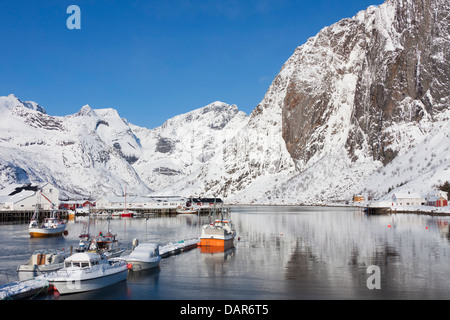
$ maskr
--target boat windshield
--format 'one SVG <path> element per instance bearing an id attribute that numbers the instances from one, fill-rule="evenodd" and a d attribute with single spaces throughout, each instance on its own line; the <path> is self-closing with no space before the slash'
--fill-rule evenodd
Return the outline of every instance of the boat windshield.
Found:
<path id="1" fill-rule="evenodd" d="M 65 261 L 65 264 L 64 264 L 66 268 L 75 267 L 83 268 L 90 267 L 90 263 L 88 262 L 79 262 Z"/>

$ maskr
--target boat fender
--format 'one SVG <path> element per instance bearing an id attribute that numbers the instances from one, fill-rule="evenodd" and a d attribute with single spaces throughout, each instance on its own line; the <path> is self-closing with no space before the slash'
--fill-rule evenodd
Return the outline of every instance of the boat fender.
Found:
<path id="1" fill-rule="evenodd" d="M 132 264 L 130 263 L 127 264 L 127 269 L 130 270 L 132 269 Z"/>
<path id="2" fill-rule="evenodd" d="M 138 246 L 139 242 L 140 241 L 136 238 L 135 237 L 132 241 L 132 246 L 134 247 Z"/>

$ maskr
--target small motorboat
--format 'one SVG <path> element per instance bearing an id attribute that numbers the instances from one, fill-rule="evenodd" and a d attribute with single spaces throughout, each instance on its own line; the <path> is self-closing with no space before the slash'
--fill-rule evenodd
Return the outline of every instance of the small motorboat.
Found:
<path id="1" fill-rule="evenodd" d="M 161 258 L 159 251 L 159 245 L 152 243 L 145 243 L 139 244 L 133 240 L 136 245 L 130 255 L 126 256 L 121 256 L 120 259 L 126 260 L 129 265 L 130 270 L 135 271 L 150 269 L 158 267 L 160 262 Z"/>
<path id="2" fill-rule="evenodd" d="M 64 267 L 64 260 L 71 255 L 64 250 L 44 249 L 33 251 L 33 253 L 27 263 L 17 266 L 18 277 L 20 281 L 31 279 L 35 277 L 45 273 L 49 273 L 60 269 Z"/>
<path id="3" fill-rule="evenodd" d="M 62 295 L 90 291 L 109 286 L 117 283 L 126 279 L 128 270 L 126 261 L 118 259 L 108 259 L 99 254 L 90 252 L 84 253 L 77 253 L 65 259 L 63 268 L 52 273 L 47 277 L 48 282 Z"/>
<path id="4" fill-rule="evenodd" d="M 187 207 L 185 208 L 179 208 L 176 210 L 177 214 L 196 214 L 198 213 L 198 209 L 196 209 L 192 207 Z"/>

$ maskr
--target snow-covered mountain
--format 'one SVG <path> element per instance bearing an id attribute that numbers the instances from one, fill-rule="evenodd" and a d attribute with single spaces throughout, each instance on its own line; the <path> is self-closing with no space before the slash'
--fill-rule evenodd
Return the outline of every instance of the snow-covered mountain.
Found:
<path id="1" fill-rule="evenodd" d="M 179 181 L 181 185 L 192 185 L 199 181 L 195 177 L 196 173 L 217 157 L 216 153 L 221 151 L 225 143 L 234 137 L 248 122 L 248 118 L 246 114 L 238 110 L 237 106 L 217 101 L 206 106 L 181 115 L 176 116 L 168 120 L 160 127 L 153 129 L 148 129 L 132 125 L 130 127 L 140 141 L 142 148 L 142 153 L 139 159 L 133 166 L 140 176 L 152 189 L 161 191 L 166 188 L 170 194 L 190 196 L 180 189 L 170 187 Z M 197 194 L 199 190 L 195 189 L 195 191 L 192 195 Z"/>
<path id="2" fill-rule="evenodd" d="M 102 195 L 123 195 L 126 187 L 129 194 L 146 195 L 172 185 L 179 180 L 183 181 L 211 160 L 226 141 L 235 135 L 248 122 L 248 117 L 235 106 L 220 102 L 214 103 L 168 120 L 163 126 L 153 129 L 147 129 L 130 124 L 113 109 L 93 109 L 87 105 L 75 114 L 62 117 L 49 116 L 43 108 L 34 102 L 25 102 L 12 95 L 0 98 L 0 187 L 12 184 L 51 182 L 63 191 L 63 197 L 98 197 Z M 179 194 L 178 190 L 173 190 L 174 194 Z"/>
<path id="3" fill-rule="evenodd" d="M 449 127 L 450 83 L 449 79 L 450 3 L 444 0 L 389 0 L 378 7 L 372 6 L 351 18 L 345 19 L 325 28 L 295 50 L 271 85 L 262 101 L 251 114 L 248 123 L 202 171 L 186 181 L 196 180 L 195 187 L 182 182 L 173 186 L 173 190 L 185 190 L 193 193 L 210 191 L 215 194 L 227 194 L 229 201 L 240 203 L 324 203 L 335 200 L 348 200 L 356 193 L 368 193 L 376 197 L 382 197 L 390 187 L 410 188 L 418 192 L 430 190 L 435 185 L 450 179 L 449 132 L 444 129 Z"/>
<path id="4" fill-rule="evenodd" d="M 378 7 L 372 6 L 356 15 L 325 28 L 295 51 L 293 55 L 285 64 L 280 74 L 288 74 L 285 81 L 273 85 L 286 88 L 282 98 L 282 132 L 287 148 L 295 163 L 297 174 L 273 186 L 262 195 L 255 196 L 257 202 L 312 203 L 325 202 L 331 199 L 350 199 L 353 193 L 368 192 L 379 198 L 391 187 L 403 184 L 402 189 L 410 188 L 419 192 L 429 190 L 434 185 L 450 179 L 449 159 L 450 65 L 450 2 L 443 0 L 389 0 Z"/>
<path id="5" fill-rule="evenodd" d="M 418 192 L 427 192 L 435 185 L 450 179 L 450 6 L 449 0 L 387 0 L 383 5 L 371 7 L 321 30 L 318 34 L 296 49 L 275 78 L 259 105 L 247 116 L 235 106 L 217 102 L 170 119 L 161 127 L 150 129 L 135 126 L 122 119 L 114 109 L 95 109 L 85 106 L 76 114 L 63 117 L 51 117 L 38 103 L 21 101 L 14 96 L 0 97 L 0 184 L 48 181 L 57 185 L 68 195 L 83 195 L 122 194 L 126 185 L 129 193 L 144 195 L 153 191 L 159 194 L 188 196 L 195 195 L 224 195 L 230 203 L 289 204 L 315 204 L 348 199 L 355 193 L 368 193 L 375 197 L 384 197 L 389 188 L 397 187 Z"/>
<path id="6" fill-rule="evenodd" d="M 64 117 L 58 117 L 47 115 L 44 109 L 34 102 L 24 102 L 13 95 L 5 97 L 0 97 L 0 184 L 4 186 L 11 183 L 50 182 L 58 187 L 63 193 L 63 197 L 91 196 L 95 197 L 104 194 L 123 194 L 126 185 L 132 186 L 133 191 L 142 194 L 147 194 L 152 191 L 140 178 L 131 165 L 140 155 L 141 150 L 138 141 L 130 129 L 126 121 L 120 118 L 114 109 L 104 109 L 94 110 L 85 105 L 78 113 Z"/>

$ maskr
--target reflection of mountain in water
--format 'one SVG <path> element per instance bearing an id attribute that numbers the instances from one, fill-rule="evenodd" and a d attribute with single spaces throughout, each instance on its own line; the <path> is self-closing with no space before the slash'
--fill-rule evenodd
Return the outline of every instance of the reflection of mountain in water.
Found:
<path id="1" fill-rule="evenodd" d="M 249 212 L 243 212 L 232 216 L 242 240 L 237 249 L 248 247 L 257 250 L 262 246 L 267 254 L 260 256 L 249 251 L 248 268 L 257 268 L 261 265 L 270 266 L 272 261 L 281 261 L 283 268 L 281 272 L 285 281 L 289 282 L 286 288 L 294 293 L 307 292 L 309 297 L 320 297 L 321 290 L 326 290 L 328 295 L 334 289 L 337 297 L 362 297 L 369 294 L 366 283 L 371 274 L 367 274 L 367 268 L 372 265 L 380 266 L 382 289 L 389 289 L 389 295 L 384 294 L 383 298 L 404 298 L 405 292 L 409 290 L 410 294 L 417 292 L 418 288 L 434 288 L 444 285 L 438 276 L 446 277 L 448 260 L 448 243 L 441 244 L 442 230 L 444 223 L 440 222 L 441 231 L 432 225 L 438 225 L 427 216 L 405 214 L 381 216 L 368 216 L 350 208 L 340 208 L 320 209 L 304 207 L 297 208 L 281 207 L 259 208 Z"/>

